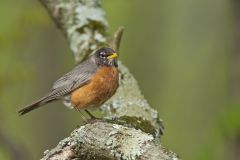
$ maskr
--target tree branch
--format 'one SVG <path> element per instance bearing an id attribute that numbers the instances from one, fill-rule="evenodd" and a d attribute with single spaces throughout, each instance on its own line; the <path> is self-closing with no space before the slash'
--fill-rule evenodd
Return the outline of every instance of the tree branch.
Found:
<path id="1" fill-rule="evenodd" d="M 158 116 L 157 111 L 151 108 L 142 94 L 135 79 L 125 66 L 119 61 L 120 79 L 120 85 L 116 94 L 101 107 L 102 111 L 104 114 L 104 119 L 100 121 L 100 120 L 83 125 L 74 131 L 71 136 L 61 141 L 56 148 L 46 152 L 42 160 L 49 159 L 120 159 L 133 160 L 137 158 L 142 160 L 167 159 L 178 159 L 174 153 L 166 151 L 161 145 L 159 139 L 163 131 L 162 123 Z M 69 41 L 70 47 L 74 54 L 76 62 L 80 62 L 87 56 L 95 50 L 110 43 L 110 39 L 108 32 L 108 25 L 105 17 L 105 13 L 101 7 L 99 0 L 70 0 L 66 1 L 62 0 L 40 0 L 45 7 L 56 24 L 63 32 Z M 117 50 L 119 50 L 120 41 L 123 32 L 123 28 L 120 28 L 116 33 L 112 46 Z"/>
<path id="2" fill-rule="evenodd" d="M 146 160 L 177 159 L 175 154 L 166 150 L 160 145 L 154 142 L 154 137 L 139 130 L 133 128 L 125 127 L 121 125 L 103 122 L 97 120 L 92 123 L 84 125 L 72 132 L 71 136 L 61 141 L 56 148 L 50 151 L 45 151 L 45 157 L 41 160 L 53 160 L 66 159 L 99 160 L 126 159 L 130 159 L 133 160 L 137 158 L 140 160 Z"/>

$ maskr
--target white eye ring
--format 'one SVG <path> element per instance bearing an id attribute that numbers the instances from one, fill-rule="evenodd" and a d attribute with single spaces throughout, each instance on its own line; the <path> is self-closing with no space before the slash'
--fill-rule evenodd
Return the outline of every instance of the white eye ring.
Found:
<path id="1" fill-rule="evenodd" d="M 100 52 L 100 54 L 99 54 L 101 58 L 104 58 L 105 56 L 105 52 Z"/>

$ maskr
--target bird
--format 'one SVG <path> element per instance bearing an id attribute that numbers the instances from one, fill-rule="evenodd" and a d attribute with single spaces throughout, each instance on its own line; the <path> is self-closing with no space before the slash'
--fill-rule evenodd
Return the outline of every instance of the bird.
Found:
<path id="1" fill-rule="evenodd" d="M 115 51 L 111 48 L 104 47 L 97 50 L 85 60 L 72 69 L 71 71 L 65 74 L 56 81 L 54 82 L 52 87 L 49 92 L 39 99 L 19 110 L 18 113 L 21 116 L 47 104 L 54 101 L 60 100 L 69 95 L 69 99 L 72 106 L 78 111 L 84 110 L 91 118 L 95 118 L 87 109 L 93 108 L 97 108 L 105 102 L 114 95 L 119 85 L 118 55 Z"/>

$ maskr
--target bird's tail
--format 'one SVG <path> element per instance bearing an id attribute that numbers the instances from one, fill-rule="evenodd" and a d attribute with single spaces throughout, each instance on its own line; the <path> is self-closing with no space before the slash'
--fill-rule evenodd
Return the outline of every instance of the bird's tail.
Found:
<path id="1" fill-rule="evenodd" d="M 45 96 L 36 101 L 35 101 L 29 105 L 26 106 L 18 111 L 19 116 L 21 116 L 29 112 L 42 106 L 45 104 L 55 100 L 55 99 L 52 98 L 47 95 L 48 96 Z"/>

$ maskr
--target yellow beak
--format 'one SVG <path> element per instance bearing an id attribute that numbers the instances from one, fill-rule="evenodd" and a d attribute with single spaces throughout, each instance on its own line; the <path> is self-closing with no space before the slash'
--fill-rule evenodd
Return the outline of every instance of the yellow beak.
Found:
<path id="1" fill-rule="evenodd" d="M 107 57 L 107 59 L 113 59 L 118 57 L 118 54 L 117 53 L 113 53 L 113 54 Z"/>

